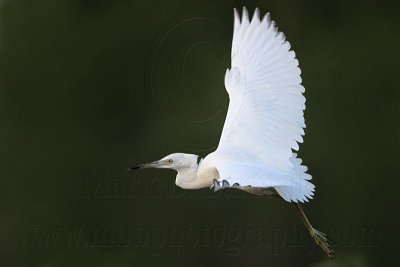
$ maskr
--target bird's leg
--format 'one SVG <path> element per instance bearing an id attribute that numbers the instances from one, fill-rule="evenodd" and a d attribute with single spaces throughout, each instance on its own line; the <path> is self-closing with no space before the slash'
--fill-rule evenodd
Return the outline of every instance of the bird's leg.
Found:
<path id="1" fill-rule="evenodd" d="M 306 227 L 310 234 L 312 238 L 313 238 L 317 245 L 319 245 L 322 249 L 328 256 L 329 258 L 333 259 L 334 255 L 334 251 L 331 247 L 329 243 L 329 239 L 326 234 L 323 233 L 314 228 L 309 221 L 302 208 L 299 203 L 294 203 L 294 205 L 302 221 Z"/>
<path id="2" fill-rule="evenodd" d="M 314 228 L 309 221 L 302 208 L 299 203 L 293 203 L 301 219 L 304 224 L 317 245 L 319 245 L 326 254 L 327 254 L 329 258 L 333 259 L 334 255 L 334 251 L 329 244 L 329 241 L 327 235 Z M 214 179 L 214 183 L 212 187 L 216 191 L 226 188 L 234 188 L 242 190 L 254 195 L 262 196 L 266 196 L 271 198 L 276 197 L 280 198 L 283 200 L 277 192 L 273 187 L 264 188 L 258 187 L 245 186 L 241 186 L 237 184 L 230 186 L 228 182 L 224 180 L 221 183 Z"/>
<path id="3" fill-rule="evenodd" d="M 261 196 L 266 196 L 271 198 L 276 197 L 280 197 L 276 190 L 272 187 L 259 187 L 245 186 L 241 186 L 237 183 L 230 185 L 226 180 L 222 180 L 220 183 L 218 180 L 214 179 L 213 181 L 213 185 L 210 187 L 214 189 L 214 191 L 218 191 L 222 189 L 229 188 L 239 189 L 254 195 Z"/>
<path id="4" fill-rule="evenodd" d="M 238 189 L 248 192 L 248 193 L 260 196 L 266 196 L 272 198 L 276 197 L 280 197 L 279 195 L 273 187 L 263 188 L 259 187 L 243 186 L 237 186 Z"/>

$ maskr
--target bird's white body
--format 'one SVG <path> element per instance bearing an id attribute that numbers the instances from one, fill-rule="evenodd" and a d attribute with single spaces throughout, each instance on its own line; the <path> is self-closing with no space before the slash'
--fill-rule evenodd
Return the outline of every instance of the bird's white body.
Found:
<path id="1" fill-rule="evenodd" d="M 248 11 L 244 7 L 241 21 L 236 9 L 234 13 L 234 30 L 231 55 L 232 63 L 225 76 L 225 85 L 230 101 L 227 115 L 218 147 L 214 152 L 202 159 L 198 155 L 179 153 L 171 154 L 157 161 L 139 165 L 128 169 L 149 168 L 165 168 L 177 170 L 176 185 L 185 189 L 195 189 L 212 187 L 216 190 L 232 187 L 241 189 L 254 194 L 268 195 L 268 192 L 277 193 L 286 201 L 293 202 L 310 235 L 329 257 L 333 258 L 334 251 L 329 244 L 327 236 L 312 226 L 298 202 L 308 201 L 313 196 L 314 186 L 310 181 L 312 176 L 306 173 L 308 168 L 300 164 L 301 160 L 292 150 L 299 150 L 298 143 L 302 143 L 305 125 L 303 113 L 305 106 L 304 87 L 301 86 L 300 70 L 295 55 L 283 34 L 279 32 L 268 14 L 260 20 L 258 8 L 250 21 Z"/>
<path id="2" fill-rule="evenodd" d="M 301 159 L 291 150 L 299 150 L 298 142 L 303 142 L 303 138 L 305 125 L 303 113 L 305 106 L 304 88 L 301 84 L 300 70 L 294 52 L 290 50 L 290 44 L 286 41 L 283 33 L 279 32 L 267 13 L 261 20 L 257 8 L 251 20 L 245 7 L 241 19 L 235 9 L 234 16 L 234 28 L 231 58 L 231 68 L 227 70 L 225 77 L 225 85 L 230 101 L 227 115 L 218 147 L 215 151 L 206 157 L 199 163 L 196 155 L 177 153 L 168 156 L 152 165 L 154 167 L 169 168 L 177 170 L 176 184 L 185 189 L 195 189 L 213 186 L 213 179 L 230 184 L 242 187 L 249 187 L 274 188 L 283 199 L 290 202 L 304 202 L 313 197 L 314 186 L 310 181 L 312 176 L 306 173 L 307 167 L 301 165 Z"/>

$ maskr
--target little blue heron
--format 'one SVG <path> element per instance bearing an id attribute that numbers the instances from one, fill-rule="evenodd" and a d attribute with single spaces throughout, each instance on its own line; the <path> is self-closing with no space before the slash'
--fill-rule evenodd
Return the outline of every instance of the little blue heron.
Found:
<path id="1" fill-rule="evenodd" d="M 299 203 L 308 202 L 313 196 L 315 187 L 311 182 L 311 175 L 307 173 L 307 167 L 301 164 L 302 160 L 292 151 L 299 149 L 298 143 L 302 143 L 305 125 L 304 118 L 305 103 L 304 88 L 301 84 L 300 70 L 298 61 L 283 33 L 278 31 L 275 22 L 271 20 L 268 12 L 261 20 L 258 7 L 250 20 L 247 10 L 244 6 L 241 19 L 236 9 L 234 9 L 234 27 L 231 56 L 231 68 L 225 72 L 225 85 L 230 101 L 226 119 L 217 149 L 208 155 L 204 159 L 195 154 L 174 153 L 156 161 L 136 166 L 128 169 L 153 168 L 164 168 L 177 170 L 176 185 L 184 189 L 212 188 L 216 191 L 227 188 L 239 189 L 253 194 L 279 197 L 288 202 L 293 203 L 311 236 L 329 257 L 333 258 L 333 251 L 325 234 L 317 230 L 311 225 Z"/>

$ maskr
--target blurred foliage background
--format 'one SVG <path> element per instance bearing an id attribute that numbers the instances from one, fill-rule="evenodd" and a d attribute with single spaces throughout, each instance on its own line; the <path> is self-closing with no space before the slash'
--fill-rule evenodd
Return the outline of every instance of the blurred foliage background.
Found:
<path id="1" fill-rule="evenodd" d="M 299 59 L 307 98 L 305 143 L 301 145 L 300 154 L 309 169 L 317 188 L 315 199 L 304 207 L 313 225 L 330 234 L 337 253 L 336 261 L 329 261 L 312 243 L 292 207 L 283 201 L 255 198 L 242 193 L 227 191 L 216 195 L 206 189 L 188 193 L 174 187 L 174 172 L 157 170 L 126 172 L 126 168 L 138 163 L 157 159 L 172 152 L 194 153 L 205 156 L 216 148 L 222 128 L 228 103 L 223 81 L 225 71 L 230 65 L 230 47 L 233 23 L 233 7 L 243 7 L 243 1 L 223 1 L 39 0 L 3 0 L 0 4 L 0 152 L 1 171 L 0 190 L 0 238 L 2 266 L 350 266 L 395 266 L 398 244 L 399 158 L 399 38 L 398 5 L 388 1 L 245 1 L 251 13 L 257 5 L 263 14 L 268 11 L 289 40 Z M 135 237 L 123 245 L 107 230 L 102 234 L 92 229 L 110 229 L 114 233 L 124 228 Z M 250 242 L 245 237 L 249 230 L 261 228 L 266 231 L 262 245 Z M 185 238 L 178 246 L 168 236 L 181 232 Z M 299 231 L 300 241 L 292 245 L 289 241 L 292 230 Z M 214 232 L 223 235 L 223 243 L 214 243 Z M 189 243 L 205 233 L 205 242 Z"/>

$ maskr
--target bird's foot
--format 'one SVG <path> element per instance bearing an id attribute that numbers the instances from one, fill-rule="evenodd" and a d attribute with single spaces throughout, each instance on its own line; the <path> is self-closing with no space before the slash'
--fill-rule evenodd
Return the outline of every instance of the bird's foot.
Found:
<path id="1" fill-rule="evenodd" d="M 221 189 L 230 188 L 236 188 L 240 185 L 237 183 L 235 183 L 231 186 L 227 180 L 222 180 L 221 182 L 215 179 L 213 181 L 213 186 L 212 184 L 211 189 L 214 189 L 214 193 L 215 192 Z"/>
<path id="2" fill-rule="evenodd" d="M 315 241 L 322 249 L 328 256 L 331 259 L 335 258 L 334 257 L 334 251 L 330 245 L 329 242 L 329 238 L 327 235 L 320 231 L 314 228 L 313 227 L 310 231 L 310 234 L 311 236 Z"/>
<path id="3" fill-rule="evenodd" d="M 214 189 L 214 193 L 215 192 L 221 189 L 221 187 L 220 182 L 215 179 L 213 180 L 213 184 L 210 188 L 210 189 Z"/>

